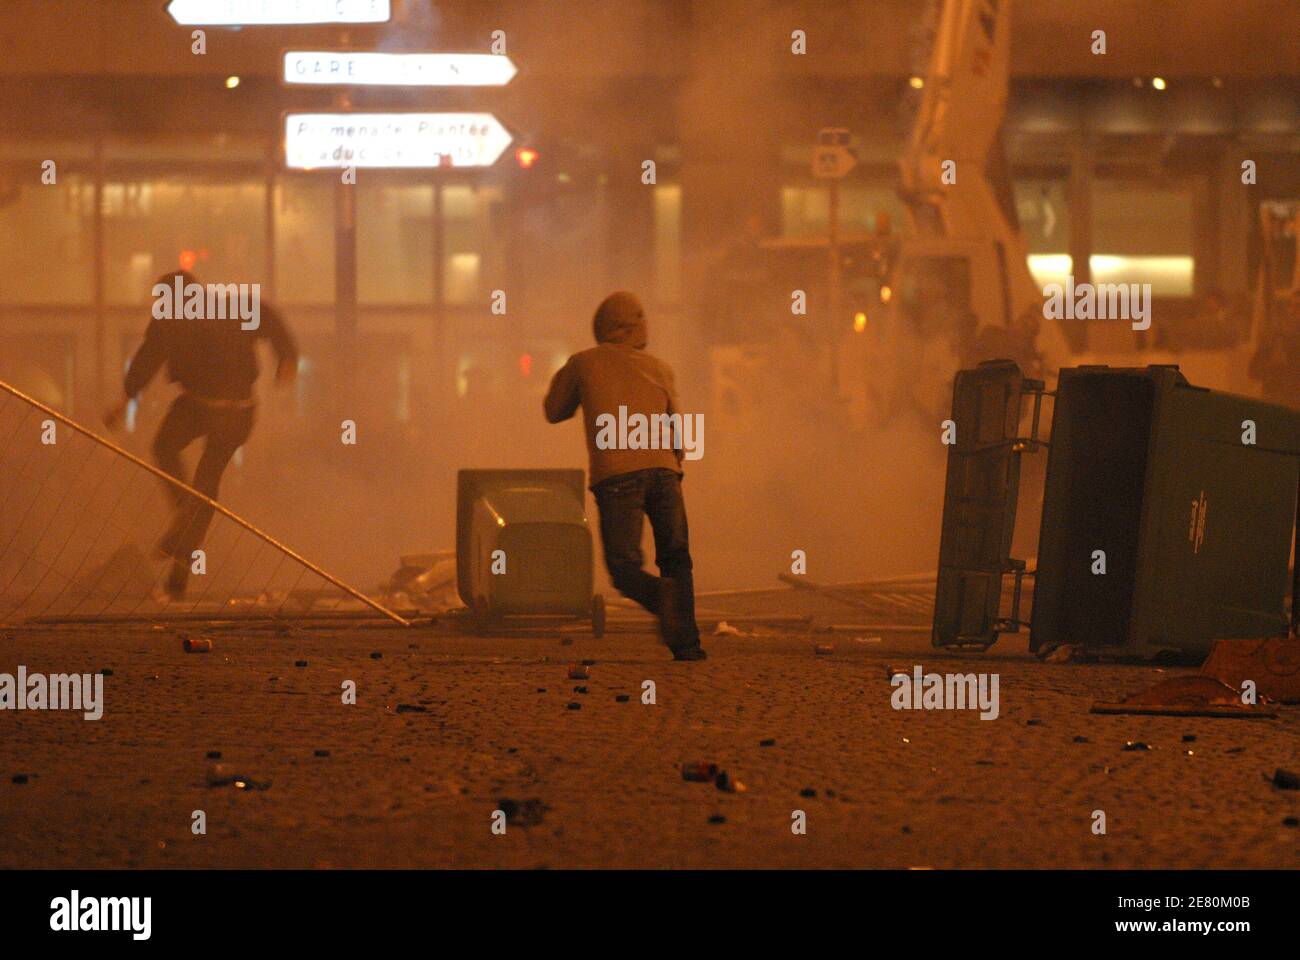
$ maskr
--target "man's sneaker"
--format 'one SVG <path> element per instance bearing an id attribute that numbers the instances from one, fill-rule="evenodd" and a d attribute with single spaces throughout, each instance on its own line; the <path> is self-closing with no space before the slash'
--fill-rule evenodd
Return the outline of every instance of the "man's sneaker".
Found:
<path id="1" fill-rule="evenodd" d="M 674 661 L 701 661 L 707 659 L 707 653 L 699 646 L 675 648 L 672 651 Z"/>

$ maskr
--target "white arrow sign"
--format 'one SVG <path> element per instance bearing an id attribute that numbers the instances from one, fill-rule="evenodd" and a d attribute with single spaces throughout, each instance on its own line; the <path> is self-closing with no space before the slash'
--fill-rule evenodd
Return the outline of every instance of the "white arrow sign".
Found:
<path id="1" fill-rule="evenodd" d="M 492 165 L 513 140 L 510 134 L 491 113 L 297 113 L 285 115 L 285 166 L 291 169 L 342 168 L 387 168 L 484 167 Z"/>
<path id="2" fill-rule="evenodd" d="M 385 23 L 391 18 L 390 0 L 170 0 L 166 10 L 178 24 L 208 26 L 281 25 L 328 23 Z"/>
<path id="3" fill-rule="evenodd" d="M 290 51 L 285 53 L 283 79 L 286 84 L 340 85 L 344 84 L 410 86 L 504 86 L 515 76 L 516 68 L 507 56 L 490 54 L 442 54 L 327 51 Z"/>

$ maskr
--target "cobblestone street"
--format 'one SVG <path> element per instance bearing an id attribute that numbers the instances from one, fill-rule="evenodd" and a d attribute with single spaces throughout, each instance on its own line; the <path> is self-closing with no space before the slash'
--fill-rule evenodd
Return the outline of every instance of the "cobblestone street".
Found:
<path id="1" fill-rule="evenodd" d="M 1088 715 L 1094 698 L 1117 699 L 1169 674 L 1154 667 L 1039 664 L 1015 636 L 982 655 L 937 657 L 924 636 L 870 642 L 843 635 L 707 637 L 708 662 L 675 664 L 648 634 L 614 633 L 599 641 L 580 633 L 481 638 L 435 634 L 431 629 L 194 629 L 214 642 L 211 654 L 185 654 L 175 629 L 0 630 L 0 672 L 95 672 L 106 668 L 104 719 L 91 723 L 70 712 L 0 712 L 0 866 L 9 867 L 1077 867 L 1295 867 L 1300 861 L 1300 829 L 1283 823 L 1300 815 L 1300 792 L 1276 789 L 1264 777 L 1300 766 L 1300 708 L 1283 706 L 1276 721 Z M 976 711 L 895 711 L 885 665 L 1000 674 L 1000 716 L 983 722 Z M 682 778 L 680 765 L 697 761 L 715 762 L 748 789 L 734 794 Z M 207 770 L 215 761 L 268 789 L 207 786 Z M 519 805 L 504 836 L 492 834 L 492 814 L 509 799 Z M 587 680 L 569 679 L 568 664 L 594 660 Z M 206 813 L 207 835 L 190 833 L 195 810 Z M 1106 836 L 1092 833 L 1094 810 L 1106 811 Z M 790 830 L 795 810 L 806 812 L 807 835 Z M 356 682 L 357 704 L 341 703 L 346 680 Z M 641 702 L 646 680 L 654 681 L 656 704 Z M 1151 750 L 1124 751 L 1126 741 L 1146 742 Z M 834 652 L 817 656 L 813 645 L 828 642 Z"/>

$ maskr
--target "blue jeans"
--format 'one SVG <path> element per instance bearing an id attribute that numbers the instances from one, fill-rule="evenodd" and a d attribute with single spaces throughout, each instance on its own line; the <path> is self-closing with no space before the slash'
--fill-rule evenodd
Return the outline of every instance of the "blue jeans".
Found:
<path id="1" fill-rule="evenodd" d="M 599 509 L 600 531 L 606 565 L 615 588 L 656 616 L 660 615 L 660 593 L 662 578 L 669 578 L 675 587 L 676 610 L 680 623 L 680 634 L 664 638 L 670 647 L 688 647 L 699 645 L 699 633 L 695 618 L 692 564 L 690 555 L 686 512 L 681 490 L 681 475 L 668 469 L 652 468 L 609 477 L 592 488 Z M 661 576 L 657 577 L 644 570 L 641 544 L 643 517 L 648 517 L 654 534 L 656 564 Z"/>

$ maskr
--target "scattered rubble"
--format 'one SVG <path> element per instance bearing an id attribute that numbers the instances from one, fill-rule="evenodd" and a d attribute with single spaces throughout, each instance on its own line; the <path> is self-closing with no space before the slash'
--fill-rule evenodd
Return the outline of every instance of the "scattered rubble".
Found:
<path id="1" fill-rule="evenodd" d="M 207 783 L 209 787 L 233 786 L 237 789 L 261 791 L 271 789 L 272 781 L 260 781 L 237 772 L 225 764 L 217 763 L 209 766 L 207 773 Z"/>
<path id="2" fill-rule="evenodd" d="M 1263 718 L 1276 718 L 1276 712 L 1262 706 L 1242 703 L 1240 691 L 1215 678 L 1200 675 L 1168 677 L 1148 689 L 1129 696 L 1118 702 L 1095 701 L 1090 712 L 1101 714 L 1148 714 L 1180 716 Z"/>
<path id="3" fill-rule="evenodd" d="M 568 678 L 574 680 L 585 680 L 589 678 L 590 672 L 587 666 L 576 664 L 570 664 L 568 667 Z"/>
<path id="4" fill-rule="evenodd" d="M 387 583 L 381 585 L 381 593 L 391 606 L 416 609 L 423 612 L 442 613 L 459 606 L 459 600 L 456 589 L 456 560 L 454 551 L 447 550 L 427 553 L 402 555 L 399 559 L 400 565 Z"/>
<path id="5" fill-rule="evenodd" d="M 523 827 L 535 826 L 542 823 L 545 813 L 552 809 L 538 798 L 530 798 L 522 800 L 515 800 L 511 798 L 499 798 L 497 802 L 498 808 L 504 813 L 508 824 Z"/>
<path id="6" fill-rule="evenodd" d="M 742 793 L 747 791 L 746 785 L 740 781 L 734 779 L 725 771 L 720 771 L 714 782 L 718 790 L 731 793 Z"/>
<path id="7" fill-rule="evenodd" d="M 1270 781 L 1277 789 L 1296 790 L 1300 790 L 1300 774 L 1280 768 L 1278 768 Z"/>
<path id="8" fill-rule="evenodd" d="M 1200 675 L 1221 681 L 1236 691 L 1240 691 L 1245 680 L 1252 681 L 1260 698 L 1282 703 L 1300 703 L 1300 640 L 1281 638 L 1238 640 L 1217 640 L 1200 670 Z"/>
<path id="9" fill-rule="evenodd" d="M 1076 646 L 1066 643 L 1057 643 L 1046 648 L 1038 654 L 1040 661 L 1048 663 L 1061 663 L 1070 662 L 1076 659 Z"/>
<path id="10" fill-rule="evenodd" d="M 699 761 L 682 765 L 682 776 L 683 780 L 694 782 L 714 782 L 721 772 L 720 767 L 715 763 Z"/>
<path id="11" fill-rule="evenodd" d="M 192 637 L 183 634 L 181 638 L 183 650 L 188 653 L 206 653 L 212 651 L 212 642 L 210 638 Z"/>

